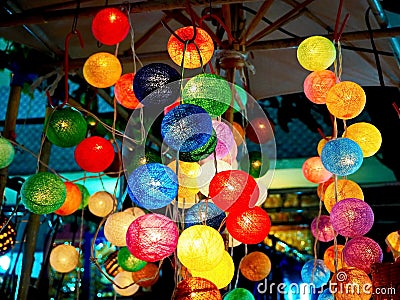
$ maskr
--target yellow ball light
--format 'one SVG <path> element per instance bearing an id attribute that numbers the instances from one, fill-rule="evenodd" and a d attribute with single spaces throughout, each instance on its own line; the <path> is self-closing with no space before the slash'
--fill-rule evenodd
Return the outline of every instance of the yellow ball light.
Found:
<path id="1" fill-rule="evenodd" d="M 343 81 L 333 86 L 328 92 L 326 98 L 326 104 L 327 108 L 332 115 L 340 119 L 346 120 L 354 118 L 360 114 L 365 107 L 366 99 L 366 95 L 364 91 L 361 86 L 356 83 L 349 81 Z"/>
<path id="2" fill-rule="evenodd" d="M 201 173 L 200 164 L 196 162 L 189 162 L 179 161 L 178 174 L 178 181 L 179 185 L 178 190 L 178 197 L 183 198 L 190 198 L 198 193 L 199 191 L 198 183 L 197 178 Z M 175 160 L 168 164 L 169 168 L 176 173 L 176 160 Z"/>
<path id="3" fill-rule="evenodd" d="M 328 212 L 331 212 L 332 207 L 338 202 L 344 199 L 349 198 L 356 198 L 364 201 L 364 195 L 362 190 L 360 186 L 355 182 L 351 180 L 343 179 L 339 179 L 337 182 L 336 192 L 337 190 L 337 201 L 335 195 L 335 182 L 332 182 L 326 189 L 324 195 L 324 205 Z"/>
<path id="4" fill-rule="evenodd" d="M 369 123 L 363 122 L 358 122 L 360 123 L 355 123 L 347 127 L 346 131 L 343 133 L 343 137 L 346 137 L 356 142 L 360 147 L 363 153 L 363 157 L 368 157 L 372 156 L 380 149 L 382 142 L 382 137 L 380 131 L 373 125 Z"/>
<path id="5" fill-rule="evenodd" d="M 396 231 L 391 233 L 386 237 L 386 240 L 385 240 L 389 247 L 393 249 L 395 251 L 400 252 L 400 231 Z"/>
<path id="6" fill-rule="evenodd" d="M 105 52 L 100 52 L 92 55 L 88 58 L 84 64 L 83 69 L 83 75 L 86 81 L 91 85 L 98 88 L 105 88 L 113 86 L 117 82 L 121 76 L 122 72 L 122 67 L 120 62 L 117 57 L 109 53 Z"/>
<path id="7" fill-rule="evenodd" d="M 104 226 L 104 235 L 108 241 L 116 246 L 121 247 L 126 246 L 126 234 L 129 226 L 136 218 L 134 215 L 126 212 L 118 212 L 112 214 L 108 216 Z"/>
<path id="8" fill-rule="evenodd" d="M 252 281 L 258 281 L 262 280 L 268 276 L 271 270 L 271 261 L 267 255 L 259 251 L 255 251 L 250 253 L 243 257 L 240 264 L 240 270 L 243 276 Z"/>
<path id="9" fill-rule="evenodd" d="M 318 71 L 326 69 L 330 67 L 333 63 L 336 57 L 336 50 L 334 44 L 328 39 L 324 37 L 320 36 L 312 36 L 307 38 L 301 42 L 297 50 L 297 58 L 301 66 L 307 70 L 312 71 Z"/>
<path id="10" fill-rule="evenodd" d="M 79 256 L 76 248 L 71 245 L 61 244 L 52 249 L 50 256 L 50 264 L 53 269 L 58 272 L 63 273 L 69 273 L 77 267 L 78 263 Z"/>
<path id="11" fill-rule="evenodd" d="M 105 191 L 99 191 L 90 196 L 88 204 L 89 211 L 94 215 L 98 216 L 99 217 L 104 217 L 111 213 L 111 212 L 115 211 L 117 205 L 117 201 L 115 197 L 111 194 Z"/>
<path id="12" fill-rule="evenodd" d="M 132 277 L 132 272 L 122 271 L 115 276 L 114 281 L 113 288 L 115 292 L 122 296 L 130 296 L 136 293 L 139 289 L 139 285 L 135 284 L 134 285 L 134 281 Z"/>
<path id="13" fill-rule="evenodd" d="M 210 270 L 217 266 L 220 262 L 223 256 L 225 250 L 224 246 L 224 242 L 220 233 L 213 228 L 206 225 L 194 225 L 182 231 L 182 232 L 178 240 L 177 249 L 177 256 L 181 263 L 187 268 L 192 271 L 205 271 Z"/>

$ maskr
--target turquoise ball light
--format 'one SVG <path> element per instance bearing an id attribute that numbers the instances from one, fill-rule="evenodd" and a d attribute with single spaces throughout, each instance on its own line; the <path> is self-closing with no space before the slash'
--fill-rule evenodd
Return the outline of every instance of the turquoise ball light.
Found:
<path id="1" fill-rule="evenodd" d="M 13 160 L 15 155 L 15 151 L 13 146 L 7 139 L 0 137 L 0 169 L 3 168 L 7 167 L 11 164 Z"/>
<path id="2" fill-rule="evenodd" d="M 255 300 L 255 298 L 252 293 L 248 290 L 243 288 L 236 288 L 224 295 L 223 300 Z"/>
<path id="3" fill-rule="evenodd" d="M 301 277 L 304 283 L 310 284 L 314 284 L 315 288 L 319 288 L 325 285 L 329 281 L 330 277 L 330 271 L 325 264 L 323 260 L 319 259 L 315 260 L 311 259 L 304 264 L 301 271 Z M 315 265 L 315 270 L 314 267 L 314 263 Z"/>

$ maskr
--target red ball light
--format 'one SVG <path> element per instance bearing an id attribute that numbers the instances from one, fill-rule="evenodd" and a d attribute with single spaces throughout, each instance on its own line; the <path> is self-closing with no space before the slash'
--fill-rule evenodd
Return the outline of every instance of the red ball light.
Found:
<path id="1" fill-rule="evenodd" d="M 271 221 L 269 216 L 266 211 L 261 208 L 257 206 L 241 212 L 236 211 L 229 213 L 226 219 L 226 226 L 228 231 L 234 239 L 246 244 L 256 244 L 261 242 L 267 237 L 271 227 Z"/>
<path id="2" fill-rule="evenodd" d="M 94 18 L 92 22 L 92 32 L 95 38 L 101 43 L 107 45 L 115 45 L 124 40 L 128 34 L 130 27 L 129 20 L 126 14 L 120 10 L 116 8 L 104 8 L 97 13 Z"/>
<path id="3" fill-rule="evenodd" d="M 129 73 L 122 75 L 119 80 L 115 83 L 114 89 L 115 97 L 118 103 L 119 103 L 123 106 L 129 109 L 133 109 L 142 108 L 143 106 L 136 97 L 133 90 L 134 73 Z"/>
<path id="4" fill-rule="evenodd" d="M 104 138 L 96 136 L 92 136 L 83 140 L 82 142 L 78 144 L 75 150 L 74 154 L 76 163 L 85 171 L 94 173 L 101 172 L 105 170 L 110 166 L 114 159 L 115 152 L 112 143 L 108 140 Z"/>
<path id="5" fill-rule="evenodd" d="M 253 142 L 257 144 L 263 144 L 273 139 L 274 138 L 273 125 L 272 123 L 268 121 L 268 119 L 260 117 L 259 117 L 252 119 L 249 123 L 246 128 L 246 137 Z"/>

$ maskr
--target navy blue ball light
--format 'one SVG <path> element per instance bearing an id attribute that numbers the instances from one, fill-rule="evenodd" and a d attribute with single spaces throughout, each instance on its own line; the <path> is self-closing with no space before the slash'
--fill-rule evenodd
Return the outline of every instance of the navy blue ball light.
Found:
<path id="1" fill-rule="evenodd" d="M 185 213 L 185 228 L 195 225 L 201 225 L 205 224 L 217 230 L 219 229 L 223 221 L 226 216 L 226 213 L 214 204 L 210 202 L 203 201 L 198 203 L 197 203 L 188 209 Z"/>

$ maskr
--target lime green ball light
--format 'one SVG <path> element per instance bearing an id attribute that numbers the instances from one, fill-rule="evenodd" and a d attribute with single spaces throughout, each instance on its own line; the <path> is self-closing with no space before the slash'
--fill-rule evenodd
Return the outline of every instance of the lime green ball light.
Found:
<path id="1" fill-rule="evenodd" d="M 82 195 L 82 200 L 81 204 L 78 209 L 82 209 L 86 207 L 88 205 L 90 197 L 91 196 L 89 191 L 84 185 L 76 183 L 76 184 L 80 190 Z"/>
<path id="2" fill-rule="evenodd" d="M 334 44 L 330 40 L 325 37 L 321 36 L 311 36 L 302 41 L 299 46 L 297 50 L 297 57 L 298 61 L 303 68 L 310 71 L 318 71 L 326 69 L 330 67 L 333 63 L 336 57 L 336 50 Z"/>
<path id="3" fill-rule="evenodd" d="M 139 259 L 132 254 L 126 246 L 119 249 L 118 254 L 118 263 L 121 267 L 124 270 L 130 272 L 136 272 L 144 268 L 144 266 L 148 263 L 144 261 Z"/>
<path id="4" fill-rule="evenodd" d="M 13 146 L 7 139 L 0 137 L 0 169 L 3 168 L 7 167 L 11 164 L 13 160 L 15 155 L 15 151 Z"/>
<path id="5" fill-rule="evenodd" d="M 57 176 L 52 173 L 46 172 L 39 172 L 27 178 L 27 179 L 23 184 L 21 190 L 21 201 L 28 210 L 36 214 L 49 214 L 60 208 L 63 204 L 66 198 L 66 187 L 62 180 Z"/>

